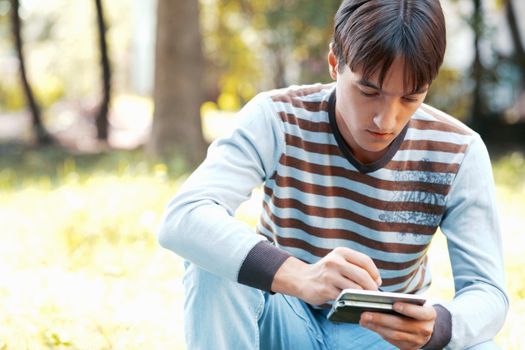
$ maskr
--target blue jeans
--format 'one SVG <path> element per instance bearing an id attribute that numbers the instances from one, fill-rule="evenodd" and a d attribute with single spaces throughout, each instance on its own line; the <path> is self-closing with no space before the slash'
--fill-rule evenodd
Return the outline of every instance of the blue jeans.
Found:
<path id="1" fill-rule="evenodd" d="M 327 310 L 316 310 L 297 298 L 281 294 L 272 294 L 234 282 L 210 273 L 190 263 L 185 262 L 186 271 L 184 277 L 185 299 L 184 309 L 185 315 L 185 336 L 188 349 L 222 350 L 261 349 L 282 350 L 299 349 L 304 350 L 331 349 L 350 349 L 385 350 L 397 348 L 383 340 L 379 335 L 356 324 L 333 323 L 326 319 Z M 470 349 L 497 349 L 492 341 Z"/>

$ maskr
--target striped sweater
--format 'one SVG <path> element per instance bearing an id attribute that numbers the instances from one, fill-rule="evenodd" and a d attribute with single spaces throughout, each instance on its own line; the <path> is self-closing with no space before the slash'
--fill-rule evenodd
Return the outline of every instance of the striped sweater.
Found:
<path id="1" fill-rule="evenodd" d="M 302 260 L 313 263 L 338 246 L 344 246 L 363 252 L 372 258 L 380 271 L 384 290 L 410 293 L 419 292 L 430 284 L 430 275 L 426 269 L 426 250 L 444 214 L 446 197 L 473 134 L 468 129 L 454 124 L 444 116 L 427 107 L 420 109 L 391 146 L 390 151 L 373 165 L 364 166 L 354 158 L 338 130 L 335 121 L 334 94 L 330 95 L 319 86 L 313 89 L 293 91 L 273 96 L 274 108 L 282 123 L 285 144 L 274 171 L 264 185 L 264 211 L 257 229 L 270 240 Z"/>
<path id="2" fill-rule="evenodd" d="M 432 283 L 425 254 L 438 226 L 447 236 L 457 295 L 452 302 L 442 304 L 452 316 L 452 338 L 448 348 L 462 348 L 493 337 L 503 323 L 508 302 L 503 286 L 502 253 L 489 158 L 483 143 L 477 134 L 453 118 L 429 106 L 421 106 L 382 158 L 371 164 L 361 164 L 353 155 L 338 129 L 335 120 L 335 84 L 323 85 L 319 84 L 273 91 L 258 95 L 240 113 L 239 124 L 230 136 L 217 141 L 211 146 L 205 161 L 189 178 L 168 207 L 160 232 L 160 244 L 211 272 L 268 291 L 277 270 L 290 255 L 312 264 L 337 247 L 348 247 L 369 255 L 380 270 L 384 290 L 419 294 Z M 264 186 L 263 210 L 254 235 L 252 229 L 232 218 L 236 209 L 261 182 Z M 488 301 L 480 309 L 479 298 Z"/>

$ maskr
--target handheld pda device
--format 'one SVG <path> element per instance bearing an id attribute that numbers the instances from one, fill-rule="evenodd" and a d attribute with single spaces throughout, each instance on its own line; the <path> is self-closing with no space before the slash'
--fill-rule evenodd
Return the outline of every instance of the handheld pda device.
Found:
<path id="1" fill-rule="evenodd" d="M 399 314 L 393 308 L 394 302 L 401 302 L 410 303 L 418 305 L 422 305 L 427 301 L 424 297 L 417 295 L 401 293 L 349 289 L 345 289 L 340 294 L 335 301 L 327 317 L 331 321 L 336 322 L 359 323 L 360 316 L 364 311 L 380 312 L 392 314 Z"/>

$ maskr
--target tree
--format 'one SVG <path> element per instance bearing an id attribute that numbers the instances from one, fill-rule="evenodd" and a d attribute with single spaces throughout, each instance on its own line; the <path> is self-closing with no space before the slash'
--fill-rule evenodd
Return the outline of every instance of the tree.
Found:
<path id="1" fill-rule="evenodd" d="M 514 58 L 513 60 L 515 64 L 519 69 L 521 73 L 521 84 L 520 88 L 525 92 L 525 50 L 518 25 L 515 10 L 511 0 L 505 0 L 505 16 L 509 27 L 514 48 Z"/>
<path id="2" fill-rule="evenodd" d="M 95 0 L 97 19 L 97 25 L 99 37 L 99 42 L 100 60 L 102 75 L 102 87 L 103 97 L 96 116 L 97 137 L 98 139 L 107 141 L 108 135 L 108 116 L 111 94 L 111 69 L 109 61 L 108 47 L 106 37 L 107 26 L 106 24 L 102 0 Z"/>
<path id="3" fill-rule="evenodd" d="M 37 144 L 42 145 L 50 144 L 53 142 L 51 137 L 46 130 L 42 121 L 40 109 L 35 97 L 27 75 L 27 73 L 23 48 L 22 29 L 22 23 L 19 12 L 20 8 L 19 0 L 11 0 L 11 18 L 13 35 L 17 54 L 19 62 L 20 75 L 25 96 L 31 112 L 32 122 Z"/>
<path id="4" fill-rule="evenodd" d="M 485 73 L 485 68 L 481 61 L 480 44 L 483 34 L 483 29 L 484 25 L 483 20 L 483 12 L 481 4 L 481 0 L 473 0 L 474 9 L 472 16 L 471 23 L 473 34 L 474 57 L 471 68 L 471 77 L 474 83 L 474 87 L 472 93 L 472 99 L 470 113 L 470 124 L 474 129 L 479 131 L 485 125 L 484 118 L 486 111 L 485 99 L 483 95 L 483 80 Z"/>
<path id="5" fill-rule="evenodd" d="M 176 0 L 158 0 L 157 11 L 157 23 L 154 92 L 154 101 L 155 107 L 153 125 L 148 150 L 155 155 L 167 158 L 177 155 L 183 157 L 186 162 L 193 165 L 199 163 L 204 157 L 206 145 L 202 133 L 200 117 L 200 106 L 204 100 L 203 96 L 204 92 L 203 80 L 204 60 L 202 56 L 198 1 Z"/>

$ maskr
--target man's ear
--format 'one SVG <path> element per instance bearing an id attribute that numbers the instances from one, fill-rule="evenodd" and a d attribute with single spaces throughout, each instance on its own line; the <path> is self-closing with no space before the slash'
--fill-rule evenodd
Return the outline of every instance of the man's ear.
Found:
<path id="1" fill-rule="evenodd" d="M 328 59 L 329 69 L 329 73 L 332 79 L 337 80 L 337 59 L 334 53 L 333 52 L 333 43 L 330 43 L 329 48 Z"/>

